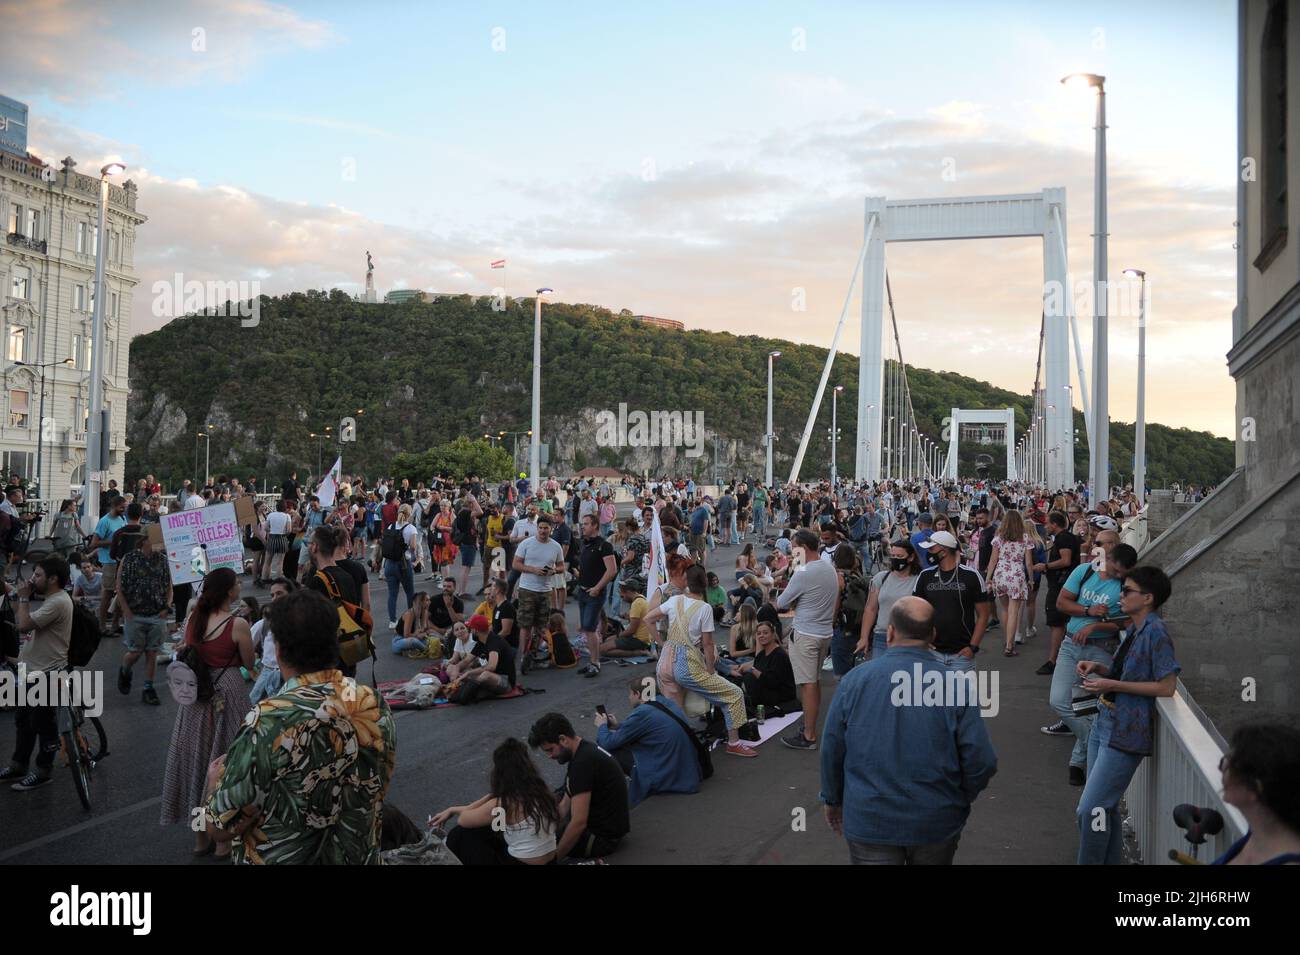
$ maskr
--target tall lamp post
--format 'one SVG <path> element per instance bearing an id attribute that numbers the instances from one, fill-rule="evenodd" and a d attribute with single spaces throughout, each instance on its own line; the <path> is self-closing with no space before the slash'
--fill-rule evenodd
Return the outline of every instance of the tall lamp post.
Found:
<path id="1" fill-rule="evenodd" d="M 1145 310 L 1145 271 L 1139 269 L 1132 268 L 1124 270 L 1124 274 L 1138 277 L 1140 282 L 1139 293 L 1137 398 L 1137 414 L 1135 428 L 1133 489 L 1140 508 L 1145 502 Z"/>
<path id="2" fill-rule="evenodd" d="M 838 424 L 837 412 L 838 396 L 845 388 L 841 385 L 836 385 L 832 391 L 832 414 L 830 475 L 833 495 L 837 476 L 837 446 Z"/>
<path id="3" fill-rule="evenodd" d="M 106 296 L 104 292 L 104 267 L 107 242 L 106 216 L 110 185 L 107 177 L 121 174 L 126 169 L 123 164 L 114 162 L 104 165 L 101 169 L 96 246 L 95 291 L 94 300 L 89 398 L 89 416 L 86 449 L 84 512 L 85 528 L 93 528 L 99 521 L 99 501 L 105 467 L 105 445 L 108 429 L 103 419 L 104 329 L 104 312 Z"/>
<path id="4" fill-rule="evenodd" d="M 773 481 L 773 367 L 775 359 L 781 357 L 781 351 L 773 350 L 768 353 L 767 404 L 767 416 L 765 440 L 766 450 L 765 486 L 771 488 Z"/>
<path id="5" fill-rule="evenodd" d="M 36 482 L 39 494 L 42 499 L 49 499 L 43 481 L 43 451 L 45 390 L 46 369 L 62 365 L 72 365 L 75 359 L 67 358 L 56 362 L 42 363 L 31 363 L 15 360 L 14 365 L 40 369 L 40 392 L 38 416 L 38 439 L 36 469 Z"/>
<path id="6" fill-rule="evenodd" d="M 532 431 L 530 458 L 530 492 L 535 495 L 539 486 L 540 476 L 540 420 L 541 398 L 541 321 L 542 295 L 554 292 L 550 287 L 536 288 L 533 360 Z"/>
<path id="7" fill-rule="evenodd" d="M 1092 501 L 1104 500 L 1109 494 L 1108 340 L 1106 287 L 1108 280 L 1106 139 L 1104 75 L 1081 73 L 1063 77 L 1062 83 L 1086 84 L 1096 90 L 1094 211 L 1094 308 L 1092 354 L 1093 388 L 1093 431 L 1090 452 L 1090 480 L 1092 487 Z"/>

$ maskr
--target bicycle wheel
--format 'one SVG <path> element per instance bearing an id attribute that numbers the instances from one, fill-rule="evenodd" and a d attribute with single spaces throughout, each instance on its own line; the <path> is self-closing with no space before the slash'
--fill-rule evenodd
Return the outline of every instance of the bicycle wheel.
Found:
<path id="1" fill-rule="evenodd" d="M 69 731 L 62 734 L 64 750 L 70 766 L 79 798 L 84 809 L 91 811 L 90 784 L 90 758 L 83 741 L 77 731 Z"/>
<path id="2" fill-rule="evenodd" d="M 107 734 L 100 719 L 96 717 L 89 717 L 83 725 L 82 735 L 92 766 L 109 754 L 107 743 Z"/>

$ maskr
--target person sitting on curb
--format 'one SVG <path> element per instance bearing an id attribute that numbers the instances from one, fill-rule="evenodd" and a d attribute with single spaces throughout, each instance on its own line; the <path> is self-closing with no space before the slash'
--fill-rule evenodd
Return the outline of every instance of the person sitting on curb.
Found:
<path id="1" fill-rule="evenodd" d="M 654 680 L 649 677 L 633 677 L 628 684 L 628 695 L 631 712 L 621 723 L 611 714 L 597 712 L 594 717 L 598 745 L 616 759 L 628 777 L 628 795 L 632 808 L 655 793 L 677 793 L 692 794 L 699 791 L 701 780 L 700 761 L 686 715 L 671 699 L 656 697 Z"/>

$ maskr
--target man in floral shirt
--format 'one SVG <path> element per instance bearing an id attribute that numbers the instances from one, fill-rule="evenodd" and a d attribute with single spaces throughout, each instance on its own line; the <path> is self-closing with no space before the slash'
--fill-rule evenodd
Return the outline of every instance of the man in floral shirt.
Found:
<path id="1" fill-rule="evenodd" d="M 215 839 L 234 840 L 233 860 L 249 864 L 380 864 L 381 810 L 395 764 L 395 726 L 387 704 L 373 689 L 343 676 L 337 666 L 337 612 L 332 603 L 318 593 L 300 590 L 271 603 L 268 615 L 285 684 L 281 691 L 252 710 L 224 758 L 213 764 L 205 819 Z"/>

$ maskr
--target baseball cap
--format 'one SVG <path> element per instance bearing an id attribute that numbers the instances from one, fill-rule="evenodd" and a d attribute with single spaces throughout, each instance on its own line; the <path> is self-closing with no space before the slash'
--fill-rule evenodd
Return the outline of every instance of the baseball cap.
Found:
<path id="1" fill-rule="evenodd" d="M 960 547 L 956 538 L 949 531 L 937 531 L 929 538 L 919 543 L 920 547 L 927 550 L 935 546 L 941 546 L 949 549 L 956 550 Z"/>
<path id="2" fill-rule="evenodd" d="M 480 633 L 487 633 L 490 629 L 490 625 L 486 617 L 481 614 L 475 614 L 468 619 L 467 625 L 470 630 Z"/>

